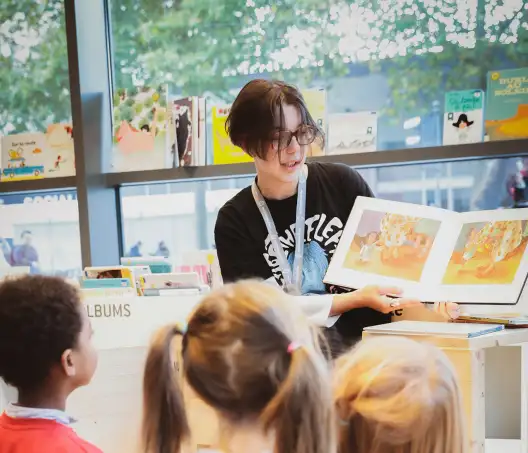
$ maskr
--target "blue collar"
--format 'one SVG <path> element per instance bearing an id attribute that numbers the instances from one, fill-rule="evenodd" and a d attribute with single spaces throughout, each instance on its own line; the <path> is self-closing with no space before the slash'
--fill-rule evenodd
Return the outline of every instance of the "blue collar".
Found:
<path id="1" fill-rule="evenodd" d="M 33 408 L 23 407 L 10 403 L 5 410 L 5 414 L 10 417 L 16 419 L 41 419 L 52 420 L 65 425 L 69 425 L 76 422 L 76 420 L 69 416 L 63 411 L 55 409 Z"/>

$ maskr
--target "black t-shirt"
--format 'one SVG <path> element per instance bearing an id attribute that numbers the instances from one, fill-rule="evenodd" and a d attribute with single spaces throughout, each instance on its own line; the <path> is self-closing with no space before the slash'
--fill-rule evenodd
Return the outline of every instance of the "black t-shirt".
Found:
<path id="1" fill-rule="evenodd" d="M 373 197 L 373 193 L 360 175 L 353 169 L 343 164 L 321 163 L 309 163 L 306 192 L 305 243 L 303 265 L 302 294 L 319 294 L 344 292 L 341 288 L 327 286 L 322 282 L 332 256 L 336 248 L 357 196 Z M 274 253 L 267 229 L 252 194 L 251 187 L 246 187 L 220 209 L 215 227 L 215 241 L 223 279 L 228 282 L 246 278 L 268 279 L 273 276 L 282 285 L 282 277 L 278 260 Z M 297 194 L 283 200 L 265 200 L 268 206 L 290 265 L 293 261 L 295 245 L 295 226 Z M 388 322 L 390 317 L 370 309 L 365 308 L 353 310 L 342 315 L 336 324 L 336 328 L 347 343 L 351 343 L 360 337 L 363 327 Z"/>

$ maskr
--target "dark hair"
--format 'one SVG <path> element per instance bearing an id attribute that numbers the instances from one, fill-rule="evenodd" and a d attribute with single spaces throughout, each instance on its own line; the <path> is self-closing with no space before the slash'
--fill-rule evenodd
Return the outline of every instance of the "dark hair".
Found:
<path id="1" fill-rule="evenodd" d="M 23 230 L 20 236 L 22 239 L 25 235 L 29 234 L 30 235 L 33 233 L 29 230 Z"/>
<path id="2" fill-rule="evenodd" d="M 0 376 L 8 384 L 25 391 L 38 390 L 45 382 L 53 365 L 60 363 L 63 351 L 75 347 L 82 328 L 81 303 L 77 289 L 61 278 L 41 276 L 25 276 L 4 280 L 0 285 Z"/>
<path id="3" fill-rule="evenodd" d="M 297 88 L 280 81 L 271 81 L 260 79 L 255 79 L 246 84 L 239 93 L 232 106 L 226 122 L 226 129 L 233 144 L 240 147 L 250 156 L 265 159 L 272 135 L 279 123 L 280 129 L 284 129 L 284 119 L 283 104 L 296 106 L 300 112 L 302 124 L 312 126 L 316 132 L 316 139 L 322 147 L 324 142 L 323 133 L 313 119 L 301 93 Z"/>
<path id="4" fill-rule="evenodd" d="M 177 370 L 173 340 L 178 335 L 182 336 L 180 365 L 183 376 L 196 394 L 225 418 L 233 422 L 260 421 L 264 429 L 275 433 L 275 453 L 327 453 L 335 450 L 335 422 L 332 404 L 328 364 L 320 352 L 315 334 L 298 308 L 285 293 L 264 283 L 241 282 L 224 286 L 206 297 L 191 316 L 186 332 L 173 325 L 161 330 L 151 346 L 147 359 L 144 377 L 143 451 L 147 453 L 178 452 L 190 431 Z M 289 346 L 297 340 L 301 347 L 288 350 Z"/>

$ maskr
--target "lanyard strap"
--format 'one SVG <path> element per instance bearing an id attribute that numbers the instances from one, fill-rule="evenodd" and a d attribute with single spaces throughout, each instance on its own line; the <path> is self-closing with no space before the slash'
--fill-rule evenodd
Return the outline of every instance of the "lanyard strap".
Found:
<path id="1" fill-rule="evenodd" d="M 306 197 L 306 169 L 304 166 L 299 176 L 298 193 L 296 209 L 295 236 L 295 251 L 293 267 L 293 273 L 289 264 L 277 232 L 276 227 L 266 202 L 254 180 L 252 186 L 252 191 L 254 199 L 265 223 L 268 232 L 279 263 L 280 270 L 283 276 L 284 282 L 284 290 L 289 293 L 298 295 L 301 294 L 302 267 L 303 263 L 305 215 Z"/>

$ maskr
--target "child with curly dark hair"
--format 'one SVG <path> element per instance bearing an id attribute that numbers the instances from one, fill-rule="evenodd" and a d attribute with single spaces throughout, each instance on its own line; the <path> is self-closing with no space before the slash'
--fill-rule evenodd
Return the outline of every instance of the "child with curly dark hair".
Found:
<path id="1" fill-rule="evenodd" d="M 0 453 L 48 453 L 61 451 L 71 453 L 100 453 L 99 449 L 78 437 L 68 425 L 73 421 L 65 412 L 67 398 L 76 389 L 89 383 L 94 373 L 97 362 L 97 355 L 91 343 L 92 330 L 87 313 L 83 308 L 78 291 L 71 285 L 59 278 L 40 276 L 26 276 L 0 282 L 0 378 L 18 390 L 18 403 L 9 405 L 4 414 L 0 416 Z"/>

